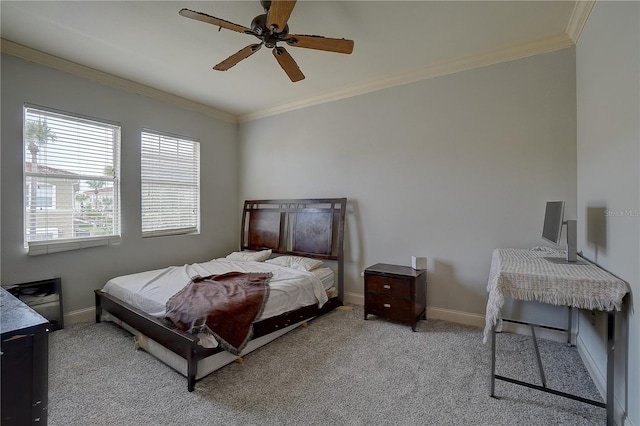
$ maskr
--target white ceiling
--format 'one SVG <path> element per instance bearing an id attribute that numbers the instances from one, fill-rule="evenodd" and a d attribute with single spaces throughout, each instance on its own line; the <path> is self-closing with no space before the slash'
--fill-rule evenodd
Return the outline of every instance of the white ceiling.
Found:
<path id="1" fill-rule="evenodd" d="M 544 51 L 546 40 L 571 40 L 567 34 L 575 17 L 573 1 L 298 1 L 289 20 L 290 33 L 320 35 L 354 40 L 355 46 L 352 55 L 347 55 L 286 46 L 306 76 L 305 80 L 292 84 L 268 50 L 264 49 L 225 72 L 211 70 L 215 64 L 256 40 L 253 36 L 238 33 L 179 16 L 177 11 L 185 7 L 249 27 L 253 17 L 263 12 L 258 0 L 244 1 L 1 1 L 1 5 L 1 38 L 223 111 L 241 119 L 280 110 L 331 97 L 409 81 L 437 74 L 437 68 L 456 70 L 456 66 L 464 68 L 465 58 L 482 58 L 475 63 L 490 62 L 486 52 L 508 52 L 510 47 L 526 45 Z M 496 54 L 494 61 L 509 59 Z"/>

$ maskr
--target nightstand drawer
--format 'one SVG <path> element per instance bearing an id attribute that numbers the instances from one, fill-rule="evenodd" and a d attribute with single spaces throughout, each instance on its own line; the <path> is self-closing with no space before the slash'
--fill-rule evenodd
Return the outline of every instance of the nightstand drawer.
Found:
<path id="1" fill-rule="evenodd" d="M 410 281 L 405 279 L 371 274 L 366 274 L 365 279 L 366 287 L 366 291 L 378 293 L 380 294 L 397 298 L 407 299 L 407 300 L 411 298 L 411 285 Z"/>
<path id="2" fill-rule="evenodd" d="M 410 300 L 398 299 L 370 293 L 365 296 L 367 305 L 367 312 L 374 315 L 394 320 L 406 322 L 407 321 L 411 321 L 411 305 Z"/>

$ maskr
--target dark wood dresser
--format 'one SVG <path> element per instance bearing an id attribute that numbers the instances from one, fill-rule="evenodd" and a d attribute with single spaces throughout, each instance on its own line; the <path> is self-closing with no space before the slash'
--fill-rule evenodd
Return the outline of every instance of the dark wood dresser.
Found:
<path id="1" fill-rule="evenodd" d="M 53 278 L 49 279 L 25 283 L 3 286 L 7 291 L 19 299 L 51 322 L 51 330 L 56 330 L 64 328 L 63 318 L 63 311 L 61 285 L 61 278 Z"/>
<path id="2" fill-rule="evenodd" d="M 410 267 L 378 263 L 365 269 L 364 274 L 365 296 L 364 315 L 365 321 L 369 314 L 391 320 L 407 323 L 411 325 L 413 332 L 416 328 L 416 324 L 419 319 L 426 319 L 426 270 L 416 270 Z"/>
<path id="3" fill-rule="evenodd" d="M 1 426 L 20 425 L 47 425 L 48 391 L 48 334 L 50 322 L 4 289 L 0 287 L 1 375 Z"/>

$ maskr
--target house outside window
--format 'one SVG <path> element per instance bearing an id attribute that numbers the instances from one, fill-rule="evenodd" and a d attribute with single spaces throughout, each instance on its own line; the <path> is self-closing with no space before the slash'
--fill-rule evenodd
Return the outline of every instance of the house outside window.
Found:
<path id="1" fill-rule="evenodd" d="M 23 137 L 24 149 L 24 241 L 30 255 L 35 255 L 120 242 L 120 205 L 119 201 L 120 149 L 120 126 L 113 123 L 25 104 Z"/>
<path id="2" fill-rule="evenodd" d="M 183 137 L 145 129 L 141 134 L 141 183 L 142 237 L 148 237 L 183 234 L 199 233 L 200 205 L 200 145 L 197 141 Z"/>
<path id="3" fill-rule="evenodd" d="M 49 184 L 45 183 L 37 183 L 36 188 L 35 203 L 36 209 L 56 208 L 56 198 L 57 192 L 56 185 Z M 31 194 L 32 189 L 31 186 L 32 182 L 27 182 L 27 186 L 26 193 Z M 29 199 L 25 199 L 26 204 L 26 208 L 29 209 Z"/>
<path id="4" fill-rule="evenodd" d="M 56 192 L 56 187 L 55 185 L 44 183 L 46 184 L 37 185 L 36 192 L 36 208 L 55 208 Z"/>

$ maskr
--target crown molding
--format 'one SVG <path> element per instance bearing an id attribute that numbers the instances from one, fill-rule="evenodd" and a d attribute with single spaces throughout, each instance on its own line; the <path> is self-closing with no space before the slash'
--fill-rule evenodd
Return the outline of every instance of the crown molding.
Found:
<path id="1" fill-rule="evenodd" d="M 0 52 L 55 69 L 92 81 L 131 93 L 140 95 L 214 118 L 233 123 L 238 123 L 237 116 L 212 107 L 153 88 L 149 86 L 73 62 L 55 56 L 2 38 L 0 45 Z"/>
<path id="2" fill-rule="evenodd" d="M 568 23 L 566 31 L 567 35 L 572 39 L 574 44 L 578 44 L 577 43 L 586 23 L 597 0 L 579 0 L 575 3 L 573 11 Z"/>
<path id="3" fill-rule="evenodd" d="M 6 39 L 1 39 L 0 52 L 5 53 L 112 87 L 137 94 L 232 123 L 242 123 L 320 104 L 331 102 L 410 83 L 541 54 L 574 46 L 575 42 L 566 32 L 553 35 L 492 50 L 431 65 L 398 72 L 315 96 L 300 99 L 239 116 L 184 98 L 120 77 L 72 62 L 25 46 Z M 590 0 L 576 2 L 572 17 L 583 16 L 580 20 L 584 23 L 595 2 Z M 580 3 L 592 3 L 588 10 L 580 8 L 581 12 L 576 12 Z"/>
<path id="4" fill-rule="evenodd" d="M 335 101 L 405 84 L 455 73 L 550 52 L 574 46 L 573 40 L 565 33 L 559 33 L 554 35 L 491 50 L 478 54 L 441 62 L 436 64 L 391 74 L 383 77 L 340 89 L 317 96 L 302 99 L 239 116 L 238 121 L 242 123 L 324 103 Z"/>

